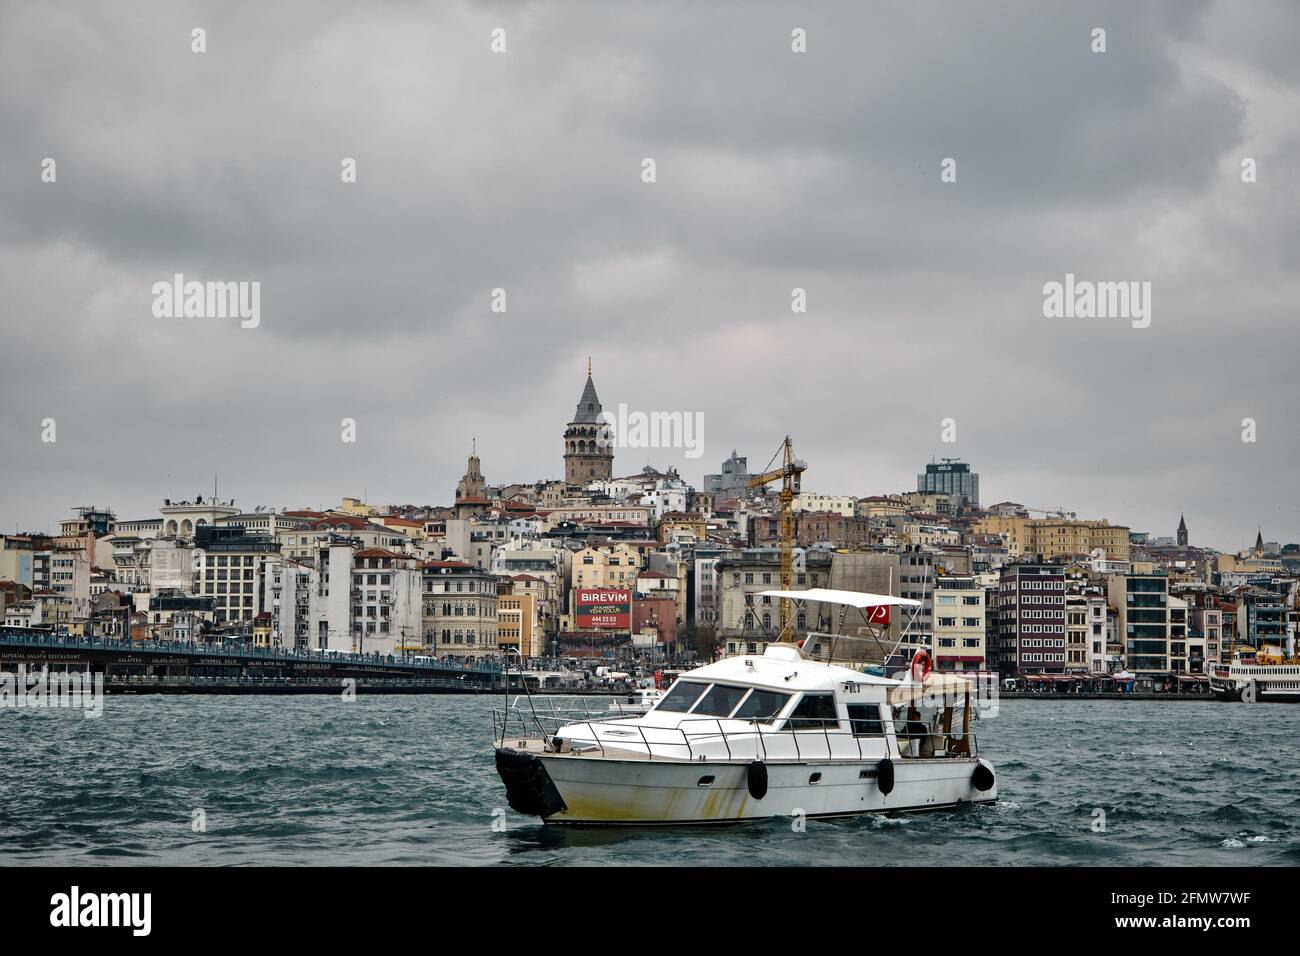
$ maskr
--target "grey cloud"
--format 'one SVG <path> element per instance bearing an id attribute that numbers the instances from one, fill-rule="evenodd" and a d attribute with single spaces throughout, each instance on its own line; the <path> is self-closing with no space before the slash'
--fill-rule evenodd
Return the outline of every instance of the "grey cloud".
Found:
<path id="1" fill-rule="evenodd" d="M 695 480 L 735 447 L 758 461 L 791 431 L 816 489 L 862 495 L 906 488 L 931 454 L 962 453 L 982 474 L 986 493 L 1168 531 L 1181 508 L 1205 541 L 1231 547 L 1259 521 L 1277 520 L 1272 537 L 1300 538 L 1290 485 L 1297 448 L 1275 416 L 1295 404 L 1297 211 L 1294 162 L 1297 130 L 1278 107 L 1295 88 L 1296 13 L 1283 3 L 1029 4 L 462 4 L 6 5 L 0 12 L 0 271 L 6 293 L 0 336 L 0 439 L 6 451 L 0 525 L 46 526 L 88 497 L 130 516 L 209 484 L 214 470 L 244 503 L 324 504 L 366 488 L 377 501 L 446 501 L 475 434 L 490 480 L 529 480 L 559 473 L 559 432 L 576 399 L 588 353 L 606 404 L 705 412 L 706 457 L 620 452 L 617 470 L 674 463 Z M 1070 271 L 1097 279 L 1150 279 L 1157 290 L 1152 329 L 1042 319 L 1041 285 Z M 180 270 L 192 278 L 261 280 L 264 322 L 256 331 L 148 316 L 149 284 Z M 1261 148 L 1261 182 L 1245 187 L 1234 171 L 1247 142 Z M 1237 424 L 1251 410 L 1263 422 L 1258 446 L 1241 447 Z M 37 422 L 48 413 L 60 419 L 59 447 L 40 446 Z M 58 186 L 39 183 L 36 164 L 47 154 L 59 160 Z M 359 419 L 360 447 L 337 442 L 342 416 Z M 939 419 L 959 418 L 959 445 L 938 444 Z M 511 53 L 490 55 L 488 30 L 507 27 Z M 791 287 L 808 288 L 810 313 L 789 314 Z M 1109 53 L 1087 52 L 1091 27 L 1108 29 Z M 942 157 L 958 158 L 958 184 L 937 182 Z M 360 182 L 339 183 L 341 157 L 358 158 Z M 808 29 L 809 53 L 789 54 L 791 27 Z M 209 53 L 189 53 L 189 29 L 207 28 Z M 511 311 L 493 316 L 487 296 L 505 286 Z M 639 182 L 641 157 L 658 159 L 659 182 Z"/>

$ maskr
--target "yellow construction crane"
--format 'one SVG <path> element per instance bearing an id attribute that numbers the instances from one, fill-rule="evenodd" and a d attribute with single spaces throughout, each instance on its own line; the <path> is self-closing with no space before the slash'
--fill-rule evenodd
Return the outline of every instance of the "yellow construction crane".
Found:
<path id="1" fill-rule="evenodd" d="M 788 435 L 772 460 L 783 455 L 783 466 L 749 478 L 746 486 L 750 489 L 760 488 L 780 478 L 781 488 L 779 495 L 780 511 L 779 541 L 780 547 L 781 584 L 783 590 L 790 590 L 792 585 L 794 536 L 793 523 L 793 500 L 800 490 L 800 476 L 807 468 L 806 462 L 794 458 L 792 441 Z M 779 602 L 780 614 L 780 628 L 779 641 L 793 641 L 792 614 L 789 599 L 782 598 Z"/>

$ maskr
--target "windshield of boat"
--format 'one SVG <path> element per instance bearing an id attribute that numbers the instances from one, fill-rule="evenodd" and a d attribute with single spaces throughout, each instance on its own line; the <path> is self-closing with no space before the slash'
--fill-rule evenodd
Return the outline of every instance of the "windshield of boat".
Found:
<path id="1" fill-rule="evenodd" d="M 754 689 L 741 705 L 734 715 L 735 719 L 765 720 L 776 717 L 793 695 L 770 690 Z"/>
<path id="2" fill-rule="evenodd" d="M 678 680 L 670 690 L 659 702 L 654 710 L 660 712 L 684 713 L 690 710 L 709 685 L 690 681 Z"/>
<path id="3" fill-rule="evenodd" d="M 695 716 L 728 717 L 751 688 L 718 684 L 714 684 L 712 688 L 706 693 L 692 712 Z"/>
<path id="4" fill-rule="evenodd" d="M 654 708 L 656 712 L 689 713 L 695 716 L 724 717 L 747 720 L 770 720 L 778 715 L 793 695 L 777 691 L 724 684 L 710 684 L 679 680 Z"/>

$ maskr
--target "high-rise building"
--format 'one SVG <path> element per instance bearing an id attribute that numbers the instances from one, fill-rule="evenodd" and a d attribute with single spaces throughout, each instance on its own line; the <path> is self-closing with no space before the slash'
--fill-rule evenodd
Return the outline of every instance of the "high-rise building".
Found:
<path id="1" fill-rule="evenodd" d="M 953 458 L 944 458 L 938 463 L 927 463 L 925 472 L 917 475 L 917 491 L 928 493 L 942 493 L 964 498 L 968 508 L 979 508 L 979 476 L 971 471 L 968 464 Z"/>
<path id="2" fill-rule="evenodd" d="M 739 456 L 734 448 L 731 456 L 721 464 L 721 474 L 705 474 L 704 479 L 705 491 L 714 495 L 716 500 L 744 496 L 747 489 L 747 482 L 750 477 L 747 468 L 747 458 Z"/>
<path id="3" fill-rule="evenodd" d="M 573 418 L 564 431 L 564 446 L 565 482 L 571 485 L 585 485 L 591 482 L 612 479 L 613 449 L 592 377 L 589 361 L 587 379 Z"/>
<path id="4" fill-rule="evenodd" d="M 1060 566 L 1029 563 L 1007 565 L 1002 570 L 999 587 L 999 668 L 1004 675 L 1010 672 L 1013 657 L 1015 673 L 1062 673 L 1066 666 L 1066 625 L 1064 572 Z"/>
<path id="5" fill-rule="evenodd" d="M 1127 669 L 1137 674 L 1162 675 L 1171 671 L 1171 640 L 1168 577 L 1161 572 L 1108 575 L 1108 604 L 1116 610 L 1118 635 L 1124 646 Z"/>

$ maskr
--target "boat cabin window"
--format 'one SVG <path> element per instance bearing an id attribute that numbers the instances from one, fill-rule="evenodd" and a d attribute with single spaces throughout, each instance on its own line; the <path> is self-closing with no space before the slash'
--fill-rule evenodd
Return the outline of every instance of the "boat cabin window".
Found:
<path id="1" fill-rule="evenodd" d="M 728 717 L 748 691 L 748 687 L 739 687 L 715 683 L 692 712 L 695 716 Z"/>
<path id="2" fill-rule="evenodd" d="M 696 703 L 708 685 L 690 681 L 678 680 L 654 709 L 660 712 L 685 713 Z"/>
<path id="3" fill-rule="evenodd" d="M 754 720 L 769 720 L 776 717 L 790 699 L 792 695 L 775 691 L 759 689 L 754 689 L 741 705 L 734 715 L 735 719 Z"/>
<path id="4" fill-rule="evenodd" d="M 838 717 L 833 694 L 827 693 L 805 693 L 790 718 L 791 726 L 795 729 L 819 729 L 838 726 Z"/>
<path id="5" fill-rule="evenodd" d="M 879 704 L 851 704 L 847 706 L 847 711 L 854 735 L 864 737 L 878 737 L 884 735 L 884 725 L 880 717 Z"/>

